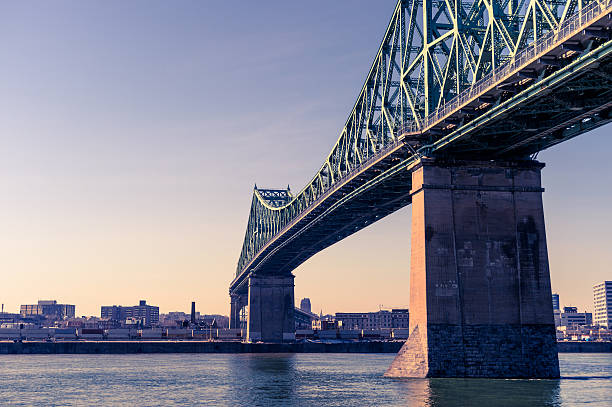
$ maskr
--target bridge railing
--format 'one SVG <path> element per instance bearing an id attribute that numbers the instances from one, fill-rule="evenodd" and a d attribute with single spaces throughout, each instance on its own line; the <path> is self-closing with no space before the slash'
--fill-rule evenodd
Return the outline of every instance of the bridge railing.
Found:
<path id="1" fill-rule="evenodd" d="M 565 20 L 557 30 L 550 31 L 543 36 L 529 44 L 506 63 L 497 67 L 479 80 L 473 85 L 446 103 L 424 119 L 420 128 L 416 123 L 412 122 L 401 128 L 401 133 L 415 133 L 426 129 L 438 123 L 499 83 L 521 68 L 529 64 L 535 57 L 543 54 L 575 35 L 579 31 L 585 28 L 593 21 L 609 11 L 612 5 L 612 0 L 595 0 Z"/>

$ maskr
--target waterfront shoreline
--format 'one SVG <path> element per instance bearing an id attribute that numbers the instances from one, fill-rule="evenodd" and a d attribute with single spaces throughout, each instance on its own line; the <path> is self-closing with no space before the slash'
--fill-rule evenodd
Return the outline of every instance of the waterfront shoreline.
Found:
<path id="1" fill-rule="evenodd" d="M 151 353 L 397 353 L 404 342 L 385 342 L 379 341 L 365 342 L 319 343 L 308 342 L 300 343 L 253 343 L 210 341 L 74 341 L 40 342 L 31 341 L 17 342 L 0 342 L 0 354 L 128 354 Z"/>
<path id="2" fill-rule="evenodd" d="M 31 341 L 17 342 L 0 342 L 0 354 L 129 354 L 152 353 L 397 353 L 403 344 L 403 341 L 386 341 L 327 343 L 306 342 L 298 343 L 253 343 L 210 341 L 191 341 L 70 341 L 48 342 Z M 559 342 L 558 347 L 559 353 L 612 353 L 612 342 Z"/>

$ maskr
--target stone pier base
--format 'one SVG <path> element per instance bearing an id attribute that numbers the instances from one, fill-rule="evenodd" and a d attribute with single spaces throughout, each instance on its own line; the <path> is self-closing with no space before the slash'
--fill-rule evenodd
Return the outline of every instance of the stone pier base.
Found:
<path id="1" fill-rule="evenodd" d="M 423 159 L 413 170 L 412 178 L 413 198 L 410 292 L 410 336 L 385 375 L 391 377 L 489 377 L 512 378 L 559 378 L 559 372 L 542 201 L 540 174 L 543 164 L 534 161 L 504 162 L 445 162 Z"/>
<path id="2" fill-rule="evenodd" d="M 247 341 L 252 342 L 260 341 L 267 342 L 286 342 L 295 340 L 294 305 L 294 276 L 254 276 L 249 277 L 248 296 L 248 308 Z"/>

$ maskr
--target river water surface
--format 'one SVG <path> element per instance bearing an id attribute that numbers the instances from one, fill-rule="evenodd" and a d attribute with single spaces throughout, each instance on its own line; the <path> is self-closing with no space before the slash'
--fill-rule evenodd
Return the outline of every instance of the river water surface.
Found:
<path id="1" fill-rule="evenodd" d="M 101 405 L 124 406 L 192 406 L 199 405 L 222 406 L 567 406 L 612 407 L 612 354 L 560 354 L 562 379 L 558 380 L 429 379 L 389 379 L 381 377 L 395 356 L 389 354 L 141 354 L 137 355 L 0 355 L 0 406 L 80 406 Z"/>

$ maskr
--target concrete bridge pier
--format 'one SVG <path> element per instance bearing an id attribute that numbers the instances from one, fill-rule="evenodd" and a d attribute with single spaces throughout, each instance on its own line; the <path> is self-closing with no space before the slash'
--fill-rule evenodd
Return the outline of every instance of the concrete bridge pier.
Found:
<path id="1" fill-rule="evenodd" d="M 385 375 L 391 377 L 460 377 L 559 378 L 559 371 L 543 210 L 540 172 L 544 165 L 534 161 L 496 162 L 445 162 L 424 159 L 412 169 L 412 232 L 410 286 L 410 336 Z"/>
<path id="2" fill-rule="evenodd" d="M 248 281 L 248 308 L 247 341 L 252 342 L 260 341 L 267 342 L 286 342 L 295 340 L 294 305 L 294 275 L 282 276 L 251 275 Z"/>
<path id="3" fill-rule="evenodd" d="M 240 314 L 243 307 L 247 305 L 248 300 L 246 295 L 234 294 L 230 294 L 230 316 L 229 321 L 230 329 L 237 329 L 241 328 Z"/>

